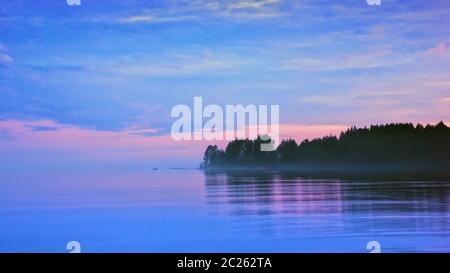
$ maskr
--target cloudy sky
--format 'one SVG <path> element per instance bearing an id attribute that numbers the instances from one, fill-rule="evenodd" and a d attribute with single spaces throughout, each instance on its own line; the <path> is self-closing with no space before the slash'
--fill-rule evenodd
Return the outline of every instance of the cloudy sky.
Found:
<path id="1" fill-rule="evenodd" d="M 220 1 L 192 0 L 166 1 L 81 0 L 81 6 L 68 6 L 65 0 L 10 0 L 0 4 L 0 157 L 0 163 L 17 168 L 18 162 L 34 165 L 44 156 L 60 163 L 62 158 L 75 162 L 122 159 L 133 164 L 174 165 L 197 165 L 205 144 L 173 142 L 169 134 L 174 119 L 170 117 L 171 108 L 178 103 L 192 105 L 194 96 L 202 96 L 205 104 L 280 104 L 281 134 L 286 137 L 303 138 L 338 132 L 350 125 L 362 126 L 390 122 L 436 123 L 441 120 L 450 123 L 450 6 L 449 0 L 382 0 L 381 6 L 368 6 L 365 0 L 252 0 Z"/>

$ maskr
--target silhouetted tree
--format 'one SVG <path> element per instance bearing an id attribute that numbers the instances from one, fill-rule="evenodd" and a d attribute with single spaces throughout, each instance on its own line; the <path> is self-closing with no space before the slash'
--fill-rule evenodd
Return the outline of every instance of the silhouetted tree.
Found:
<path id="1" fill-rule="evenodd" d="M 223 163 L 223 160 L 224 154 L 223 150 L 218 149 L 217 145 L 209 145 L 206 150 L 204 154 L 203 161 L 204 166 L 217 165 L 219 165 Z"/>
<path id="2" fill-rule="evenodd" d="M 298 150 L 298 146 L 295 140 L 291 139 L 287 140 L 283 140 L 277 148 L 277 152 L 279 157 L 279 162 L 282 163 L 292 163 L 296 161 L 298 153 L 297 148 Z"/>
<path id="3" fill-rule="evenodd" d="M 434 126 L 430 125 L 423 126 L 419 124 L 415 126 L 411 123 L 404 123 L 380 125 L 373 125 L 369 127 L 360 128 L 352 127 L 341 133 L 339 137 L 331 136 L 302 141 L 299 145 L 292 139 L 282 141 L 274 152 L 262 152 L 260 148 L 262 143 L 269 143 L 271 140 L 264 141 L 259 137 L 255 140 L 239 139 L 229 142 L 224 152 L 216 146 L 210 146 L 206 149 L 203 163 L 205 167 L 214 166 L 218 167 L 233 166 L 245 166 L 287 164 L 291 165 L 295 163 L 301 166 L 312 165 L 320 165 L 373 166 L 382 165 L 387 166 L 416 167 L 430 166 L 450 170 L 450 129 L 442 121 Z"/>

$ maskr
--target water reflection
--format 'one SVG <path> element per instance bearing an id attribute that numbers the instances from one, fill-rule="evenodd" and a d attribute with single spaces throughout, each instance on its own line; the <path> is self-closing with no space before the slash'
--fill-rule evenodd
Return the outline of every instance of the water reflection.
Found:
<path id="1" fill-rule="evenodd" d="M 223 206 L 224 210 L 231 209 L 230 214 L 281 214 L 286 213 L 293 214 L 350 213 L 362 213 L 441 212 L 449 212 L 450 188 L 450 182 L 440 177 L 433 180 L 418 180 L 417 176 L 388 176 L 384 175 L 370 176 L 347 176 L 343 179 L 338 175 L 334 177 L 321 178 L 317 175 L 307 175 L 289 172 L 244 172 L 217 171 L 213 172 L 206 172 L 205 177 L 207 202 L 212 205 L 225 204 L 238 204 L 234 206 Z"/>
<path id="2" fill-rule="evenodd" d="M 288 172 L 206 172 L 195 170 L 171 170 L 124 173 L 102 173 L 53 176 L 35 177 L 31 180 L 15 178 L 10 180 L 4 179 L 0 187 L 0 251 L 17 251 L 21 252 L 44 251 L 56 252 L 65 251 L 66 242 L 73 240 L 82 241 L 84 250 L 88 252 L 107 251 L 122 252 L 366 252 L 366 243 L 375 240 L 381 242 L 383 252 L 415 252 L 419 251 L 450 252 L 450 178 L 409 175 L 392 176 L 388 175 L 311 174 Z"/>
<path id="3" fill-rule="evenodd" d="M 230 213 L 243 214 L 266 214 L 299 213 L 333 213 L 341 211 L 341 180 L 333 180 L 307 179 L 291 175 L 275 173 L 249 173 L 245 174 L 228 172 L 229 173 L 209 173 L 205 177 L 207 194 L 207 200 L 209 204 L 233 203 L 242 205 L 227 207 L 235 210 Z"/>

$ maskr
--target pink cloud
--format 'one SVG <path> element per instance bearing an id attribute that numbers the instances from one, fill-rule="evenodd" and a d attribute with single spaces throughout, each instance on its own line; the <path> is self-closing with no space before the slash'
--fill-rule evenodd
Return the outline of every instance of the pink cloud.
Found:
<path id="1" fill-rule="evenodd" d="M 427 49 L 425 52 L 428 55 L 442 55 L 446 54 L 450 52 L 450 46 L 444 43 L 438 43 L 432 48 Z"/>
<path id="2" fill-rule="evenodd" d="M 341 125 L 337 124 L 333 125 L 309 125 L 287 124 L 282 124 L 280 127 L 280 134 L 282 139 L 291 138 L 295 139 L 299 142 L 305 139 L 311 139 L 325 136 L 330 135 L 334 135 L 339 136 L 340 132 L 347 130 L 351 126 L 345 125 Z"/>
<path id="3" fill-rule="evenodd" d="M 34 121 L 4 120 L 0 122 L 0 130 L 7 133 L 9 137 L 5 140 L 0 140 L 0 148 L 5 149 L 23 151 L 44 150 L 65 152 L 69 156 L 75 154 L 80 154 L 90 158 L 103 159 L 125 159 L 129 158 L 136 159 L 164 159 L 180 157 L 196 158 L 201 159 L 201 154 L 206 144 L 198 142 L 177 142 L 172 139 L 170 135 L 150 136 L 143 135 L 143 133 L 154 133 L 158 131 L 154 129 L 137 130 L 132 129 L 119 132 L 109 131 L 100 131 L 80 128 L 73 126 L 66 126 L 49 120 Z M 32 130 L 37 127 L 49 127 L 54 128 L 51 130 Z"/>
<path id="4" fill-rule="evenodd" d="M 171 162 L 185 162 L 187 166 L 196 166 L 201 162 L 204 149 L 211 144 L 216 144 L 223 148 L 227 145 L 227 141 L 174 141 L 170 134 L 160 135 L 146 135 L 141 133 L 157 133 L 157 129 L 129 129 L 118 132 L 112 131 L 100 131 L 65 125 L 49 120 L 30 121 L 16 120 L 0 120 L 0 148 L 5 156 L 4 160 L 8 159 L 8 155 L 21 154 L 25 156 L 32 155 L 44 155 L 43 161 L 46 155 L 59 155 L 58 158 L 82 160 L 109 161 L 142 162 L 149 165 L 172 164 Z M 314 125 L 280 124 L 280 139 L 294 138 L 298 143 L 307 138 L 311 139 L 329 135 L 338 135 L 350 127 L 346 125 L 337 124 L 329 125 Z"/>
<path id="5" fill-rule="evenodd" d="M 129 129 L 118 132 L 112 131 L 100 131 L 64 125 L 48 120 L 31 121 L 13 120 L 1 120 L 0 125 L 0 130 L 9 136 L 0 141 L 0 148 L 21 151 L 57 151 L 65 153 L 69 156 L 75 154 L 97 159 L 166 159 L 181 158 L 201 160 L 204 149 L 210 144 L 217 144 L 222 147 L 226 146 L 227 141 L 174 141 L 170 134 L 145 136 L 145 133 L 157 133 L 157 129 Z M 336 135 L 349 127 L 345 125 L 308 125 L 280 124 L 280 135 L 282 139 L 293 138 L 300 141 L 306 138 L 313 138 L 331 134 Z M 34 128 L 45 128 L 38 130 Z"/>

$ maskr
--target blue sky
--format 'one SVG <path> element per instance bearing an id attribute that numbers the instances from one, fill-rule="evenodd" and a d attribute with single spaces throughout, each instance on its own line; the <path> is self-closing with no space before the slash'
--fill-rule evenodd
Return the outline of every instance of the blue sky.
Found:
<path id="1" fill-rule="evenodd" d="M 410 0 L 382 0 L 381 6 L 370 6 L 363 0 L 321 1 L 247 0 L 225 1 L 104 1 L 82 0 L 82 6 L 68 6 L 65 0 L 17 1 L 4 1 L 0 6 L 0 119 L 31 122 L 45 120 L 46 128 L 38 122 L 36 131 L 58 130 L 58 126 L 75 126 L 82 129 L 119 132 L 130 129 L 145 130 L 147 135 L 163 135 L 168 133 L 173 120 L 170 116 L 171 107 L 179 103 L 192 105 L 193 96 L 203 96 L 205 104 L 280 104 L 280 123 L 312 125 L 367 125 L 377 123 L 406 121 L 423 122 L 450 121 L 450 23 L 450 3 L 445 0 L 428 1 Z M 58 125 L 54 128 L 48 125 L 48 121 Z"/>

